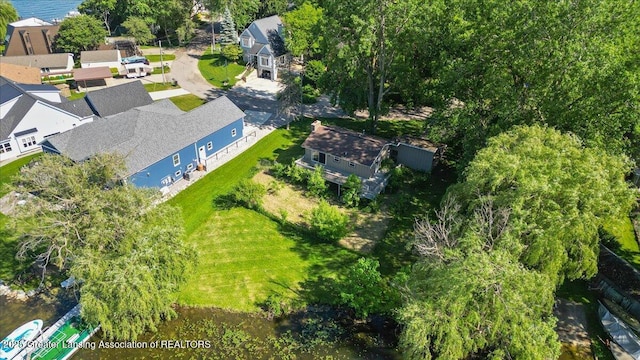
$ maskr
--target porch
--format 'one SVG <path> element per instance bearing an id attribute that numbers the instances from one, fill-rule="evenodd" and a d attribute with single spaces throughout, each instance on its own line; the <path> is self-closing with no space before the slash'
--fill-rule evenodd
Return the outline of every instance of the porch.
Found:
<path id="1" fill-rule="evenodd" d="M 377 171 L 374 176 L 367 179 L 361 179 L 362 182 L 361 197 L 372 200 L 385 189 L 391 175 L 391 172 Z M 338 185 L 338 192 L 340 192 L 341 186 L 346 183 L 347 179 L 351 173 L 324 166 L 323 165 L 324 170 L 323 177 L 325 180 Z M 307 161 L 303 158 L 296 160 L 296 165 L 314 171 L 316 164 Z"/>

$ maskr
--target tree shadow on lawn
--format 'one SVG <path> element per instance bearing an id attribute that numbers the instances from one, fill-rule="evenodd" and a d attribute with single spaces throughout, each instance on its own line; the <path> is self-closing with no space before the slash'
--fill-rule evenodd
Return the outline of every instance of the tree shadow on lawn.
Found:
<path id="1" fill-rule="evenodd" d="M 312 234 L 294 225 L 288 224 L 279 224 L 278 231 L 284 236 L 294 240 L 295 245 L 291 250 L 295 252 L 303 259 L 310 262 L 310 266 L 307 270 L 308 276 L 306 280 L 299 284 L 300 288 L 297 292 L 298 296 L 306 303 L 321 304 L 330 304 L 335 303 L 335 289 L 336 280 L 344 276 L 349 266 L 357 261 L 361 254 L 344 248 L 337 244 L 331 243 L 327 241 L 318 239 Z"/>

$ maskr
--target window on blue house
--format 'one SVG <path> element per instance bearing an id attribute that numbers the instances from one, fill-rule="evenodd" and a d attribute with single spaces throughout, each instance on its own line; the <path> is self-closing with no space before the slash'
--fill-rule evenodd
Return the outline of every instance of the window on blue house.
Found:
<path id="1" fill-rule="evenodd" d="M 182 173 L 181 170 L 179 170 L 175 172 L 175 177 L 178 178 L 180 177 Z"/>
<path id="2" fill-rule="evenodd" d="M 173 154 L 173 165 L 176 166 L 180 165 L 180 158 L 179 154 L 175 154 L 174 156 Z"/>
<path id="3" fill-rule="evenodd" d="M 207 150 L 212 150 L 213 146 L 212 142 L 208 142 L 207 145 Z"/>
<path id="4" fill-rule="evenodd" d="M 192 170 L 194 166 L 193 163 L 191 163 L 187 165 L 187 170 Z"/>
<path id="5" fill-rule="evenodd" d="M 232 137 L 235 137 L 237 134 L 235 127 L 234 129 L 232 129 L 231 133 Z"/>

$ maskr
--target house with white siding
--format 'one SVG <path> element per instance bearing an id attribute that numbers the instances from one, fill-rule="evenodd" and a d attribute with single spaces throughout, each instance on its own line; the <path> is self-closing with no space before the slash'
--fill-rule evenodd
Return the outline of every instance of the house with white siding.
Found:
<path id="1" fill-rule="evenodd" d="M 17 157 L 24 154 L 39 150 L 41 141 L 48 137 L 71 129 L 77 126 L 93 121 L 94 115 L 84 99 L 70 102 L 60 96 L 60 91 L 51 85 L 33 84 L 23 84 L 17 83 L 0 76 L 0 160 L 5 160 Z"/>

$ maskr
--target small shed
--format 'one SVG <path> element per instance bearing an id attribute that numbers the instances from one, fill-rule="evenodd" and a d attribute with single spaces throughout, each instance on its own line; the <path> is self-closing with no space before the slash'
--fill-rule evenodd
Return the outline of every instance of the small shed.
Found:
<path id="1" fill-rule="evenodd" d="M 406 135 L 396 139 L 396 147 L 391 149 L 391 157 L 398 163 L 406 166 L 412 169 L 426 172 L 430 172 L 438 163 L 442 156 L 445 146 L 435 144 L 428 140 L 421 138 Z"/>

